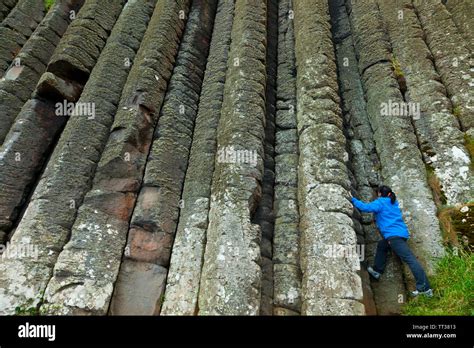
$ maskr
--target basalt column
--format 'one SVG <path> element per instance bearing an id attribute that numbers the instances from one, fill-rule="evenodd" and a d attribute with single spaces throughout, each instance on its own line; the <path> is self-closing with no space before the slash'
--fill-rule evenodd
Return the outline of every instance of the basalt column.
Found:
<path id="1" fill-rule="evenodd" d="M 298 181 L 298 137 L 296 117 L 296 73 L 294 49 L 294 12 L 289 0 L 279 1 L 278 36 L 277 103 L 276 121 L 275 160 L 275 174 L 274 207 L 275 222 L 273 243 L 274 315 L 299 315 L 301 308 L 301 272 L 299 264 L 299 219 L 297 189 Z"/>
<path id="2" fill-rule="evenodd" d="M 25 212 L 10 242 L 12 247 L 37 249 L 37 253 L 31 253 L 21 258 L 8 258 L 0 262 L 0 277 L 2 286 L 0 290 L 0 313 L 8 314 L 14 312 L 15 307 L 30 301 L 35 305 L 39 302 L 50 278 L 59 253 L 69 238 L 70 229 L 74 221 L 78 207 L 92 178 L 95 166 L 108 132 L 108 128 L 100 123 L 101 117 L 91 120 L 85 115 L 75 115 L 62 134 L 36 188 Z M 56 82 L 63 79 L 76 82 L 80 85 L 85 82 L 96 63 L 114 25 L 122 10 L 124 1 L 98 0 L 87 0 L 76 18 L 69 27 L 54 53 L 48 69 L 52 78 L 45 82 L 50 90 L 61 90 L 71 92 L 70 88 L 57 87 Z M 71 74 L 71 69 L 81 69 L 82 73 L 79 81 L 73 80 L 79 75 Z M 54 118 L 54 104 L 49 111 Z M 95 50 L 89 51 L 89 45 L 94 45 Z M 118 83 L 115 88 L 121 89 L 122 84 Z M 101 108 L 107 104 L 97 103 Z M 108 98 L 108 93 L 99 98 Z M 107 73 L 107 81 L 111 81 Z M 94 88 L 94 94 L 99 91 Z"/>
<path id="3" fill-rule="evenodd" d="M 188 12 L 190 1 L 165 0 L 158 1 L 121 95 L 117 112 L 95 174 L 92 186 L 85 196 L 71 231 L 70 239 L 58 257 L 53 276 L 44 295 L 48 303 L 44 309 L 49 312 L 63 314 L 106 314 L 108 309 L 114 286 L 118 273 L 131 217 L 137 195 L 143 180 L 143 175 L 154 131 L 172 71 Z"/>
<path id="4" fill-rule="evenodd" d="M 390 116 L 382 112 L 384 105 L 391 103 L 404 104 L 399 85 L 393 74 L 391 60 L 391 46 L 387 36 L 379 10 L 375 1 L 371 0 L 358 0 L 348 2 L 351 24 L 358 61 L 359 71 L 361 75 L 367 106 L 367 111 L 374 134 L 374 138 L 381 165 L 381 173 L 384 183 L 390 186 L 396 192 L 412 237 L 410 241 L 414 251 L 429 272 L 433 272 L 436 259 L 442 256 L 444 251 L 442 245 L 440 229 L 436 215 L 436 208 L 429 188 L 426 181 L 426 171 L 410 117 L 400 115 Z"/>
<path id="5" fill-rule="evenodd" d="M 196 314 L 197 304 L 206 238 L 212 178 L 217 150 L 217 132 L 222 106 L 231 34 L 234 12 L 234 1 L 219 0 L 217 8 L 207 64 L 203 82 L 193 136 L 193 140 L 181 198 L 182 202 L 177 230 L 171 257 L 163 305 L 161 315 L 191 315 Z"/>
<path id="6" fill-rule="evenodd" d="M 121 265 L 110 310 L 113 315 L 121 314 L 126 315 L 134 314 L 148 315 L 160 313 L 173 242 L 178 220 L 179 210 L 186 202 L 180 201 L 183 183 L 187 166 L 197 108 L 208 51 L 210 35 L 217 2 L 208 0 L 194 0 L 169 85 L 168 92 L 165 98 L 147 162 L 143 182 L 132 217 L 124 257 Z"/>
<path id="7" fill-rule="evenodd" d="M 380 9 L 387 27 L 392 47 L 394 64 L 399 65 L 398 78 L 403 80 L 406 87 L 404 97 L 407 103 L 415 104 L 418 112 L 411 116 L 420 144 L 423 155 L 424 162 L 434 169 L 434 174 L 438 177 L 448 205 L 466 202 L 473 197 L 474 189 L 474 177 L 470 171 L 470 157 L 464 146 L 464 135 L 460 129 L 459 122 L 455 115 L 444 86 L 440 82 L 440 78 L 433 63 L 431 53 L 423 39 L 423 31 L 409 0 L 397 0 L 392 2 L 378 1 Z"/>
<path id="8" fill-rule="evenodd" d="M 343 124 L 339 101 L 335 59 L 330 27 L 327 1 L 294 1 L 297 79 L 297 122 L 299 137 L 298 197 L 300 217 L 301 242 L 302 296 L 302 304 L 301 313 L 308 315 L 359 315 L 364 314 L 361 279 L 357 272 L 360 268 L 358 257 L 341 257 L 340 249 L 355 249 L 357 241 L 351 217 L 353 209 L 349 197 L 350 183 L 346 166 L 348 155 L 345 149 L 345 138 L 342 130 Z"/>
<path id="9" fill-rule="evenodd" d="M 357 58 L 355 53 L 349 19 L 344 0 L 330 2 L 333 37 L 336 50 L 339 86 L 345 125 L 345 133 L 348 140 L 348 149 L 350 156 L 350 166 L 354 179 L 353 185 L 359 199 L 370 201 L 374 199 L 374 193 L 381 181 L 380 174 L 380 163 L 373 138 L 373 133 L 367 113 L 363 87 L 359 73 Z M 364 302 L 367 315 L 379 315 L 399 314 L 401 310 L 399 295 L 405 296 L 405 288 L 400 261 L 396 256 L 389 256 L 383 278 L 378 281 L 371 281 L 368 274 L 365 270 L 361 271 L 364 293 Z M 358 239 L 361 262 L 366 265 L 372 265 L 377 244 L 381 237 L 376 228 L 372 214 L 366 213 L 358 214 L 358 210 L 354 210 L 354 225 Z"/>
<path id="10" fill-rule="evenodd" d="M 224 97 L 217 136 L 218 155 L 216 159 L 212 185 L 206 248 L 199 292 L 199 314 L 208 315 L 257 315 L 260 311 L 261 289 L 260 247 L 261 235 L 260 226 L 252 224 L 251 220 L 262 194 L 261 186 L 264 162 L 266 54 L 266 5 L 264 1 L 236 1 Z"/>

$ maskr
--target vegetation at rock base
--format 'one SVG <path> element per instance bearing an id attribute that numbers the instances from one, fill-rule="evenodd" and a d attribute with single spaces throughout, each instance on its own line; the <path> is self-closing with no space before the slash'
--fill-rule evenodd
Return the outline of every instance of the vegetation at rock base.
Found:
<path id="1" fill-rule="evenodd" d="M 438 262 L 435 275 L 429 278 L 435 295 L 431 298 L 419 297 L 409 300 L 403 309 L 403 314 L 408 315 L 474 315 L 474 201 L 463 205 L 454 207 L 450 206 L 439 207 L 438 216 L 445 241 L 449 249 L 446 255 Z"/>
<path id="2" fill-rule="evenodd" d="M 411 299 L 403 308 L 403 315 L 474 315 L 474 253 L 458 249 L 454 249 L 445 256 L 438 262 L 436 275 L 430 278 L 431 283 L 434 293 L 432 298 L 421 296 Z"/>

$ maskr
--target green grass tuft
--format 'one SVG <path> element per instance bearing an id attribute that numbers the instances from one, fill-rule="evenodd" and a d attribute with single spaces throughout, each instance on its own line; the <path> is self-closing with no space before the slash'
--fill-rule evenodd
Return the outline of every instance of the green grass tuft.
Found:
<path id="1" fill-rule="evenodd" d="M 56 0 L 44 0 L 45 8 L 46 12 L 47 11 L 54 5 L 55 1 Z"/>
<path id="2" fill-rule="evenodd" d="M 438 262 L 436 274 L 430 280 L 434 293 L 432 298 L 421 296 L 409 300 L 402 310 L 404 315 L 435 315 L 467 315 L 474 316 L 474 254 L 471 252 L 455 249 L 450 251 Z"/>

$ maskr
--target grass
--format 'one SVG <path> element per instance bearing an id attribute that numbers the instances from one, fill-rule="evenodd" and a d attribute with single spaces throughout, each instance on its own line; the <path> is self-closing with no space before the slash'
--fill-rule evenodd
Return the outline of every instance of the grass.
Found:
<path id="1" fill-rule="evenodd" d="M 45 10 L 47 11 L 54 5 L 55 1 L 56 0 L 44 0 Z"/>
<path id="2" fill-rule="evenodd" d="M 434 293 L 433 297 L 429 298 L 422 296 L 411 299 L 403 306 L 402 313 L 406 315 L 474 315 L 474 253 L 467 251 L 455 249 L 451 251 L 438 262 L 437 266 L 436 275 L 431 277 L 430 280 Z"/>
<path id="3" fill-rule="evenodd" d="M 453 108 L 453 112 L 452 112 L 455 117 L 459 118 L 461 114 L 461 110 L 460 106 L 457 106 Z"/>
<path id="4" fill-rule="evenodd" d="M 451 246 L 459 246 L 459 240 L 461 240 L 462 244 L 467 250 L 474 251 L 474 202 L 469 202 L 459 206 L 443 206 L 438 209 L 438 217 L 445 241 Z"/>

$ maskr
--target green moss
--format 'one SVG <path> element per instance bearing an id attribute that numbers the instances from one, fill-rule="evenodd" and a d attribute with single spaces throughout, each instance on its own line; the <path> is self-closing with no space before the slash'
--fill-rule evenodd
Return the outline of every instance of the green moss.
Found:
<path id="1" fill-rule="evenodd" d="M 459 118 L 461 114 L 461 110 L 460 106 L 457 106 L 453 108 L 453 112 L 452 112 L 454 116 L 457 116 L 455 117 Z"/>
<path id="2" fill-rule="evenodd" d="M 447 200 L 445 195 L 442 189 L 442 186 L 434 170 L 434 168 L 427 164 L 425 164 L 426 171 L 427 175 L 427 181 L 432 191 L 433 195 L 434 201 L 437 207 L 441 207 L 441 206 L 446 204 Z"/>
<path id="3" fill-rule="evenodd" d="M 464 139 L 465 137 L 465 146 L 470 156 L 471 162 L 471 163 L 470 167 L 473 172 L 474 170 L 474 165 L 473 161 L 474 157 L 474 138 L 466 134 L 465 133 Z"/>
<path id="4" fill-rule="evenodd" d="M 15 315 L 20 316 L 34 316 L 39 314 L 39 306 L 34 306 L 34 299 L 28 299 L 26 303 L 22 305 L 15 308 Z"/>
<path id="5" fill-rule="evenodd" d="M 55 1 L 56 0 L 44 0 L 45 8 L 46 12 L 47 11 L 54 5 Z"/>
<path id="6" fill-rule="evenodd" d="M 411 299 L 403 306 L 402 311 L 404 315 L 474 315 L 474 254 L 470 252 L 455 249 L 449 252 L 437 263 L 436 275 L 430 278 L 430 280 L 434 293 L 432 298 L 421 296 Z"/>
<path id="7" fill-rule="evenodd" d="M 36 316 L 40 315 L 40 308 L 42 305 L 45 292 L 45 290 L 43 290 L 35 299 L 33 298 L 28 299 L 25 303 L 20 306 L 15 307 L 15 315 L 22 316 Z M 36 301 L 36 305 L 34 305 L 35 303 Z"/>
<path id="8" fill-rule="evenodd" d="M 400 63 L 396 57 L 394 54 L 391 60 L 393 70 L 396 78 L 398 79 L 404 77 L 404 74 Z"/>

